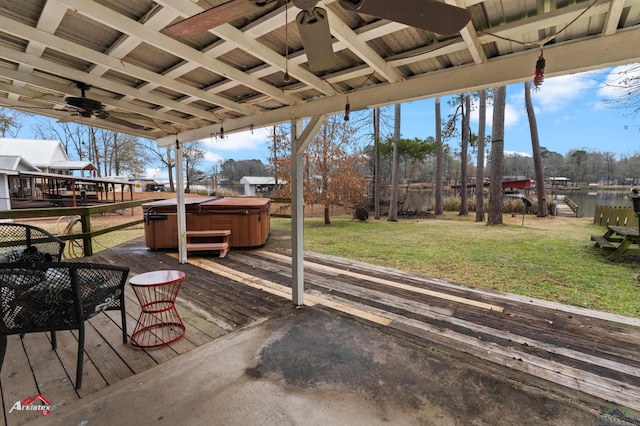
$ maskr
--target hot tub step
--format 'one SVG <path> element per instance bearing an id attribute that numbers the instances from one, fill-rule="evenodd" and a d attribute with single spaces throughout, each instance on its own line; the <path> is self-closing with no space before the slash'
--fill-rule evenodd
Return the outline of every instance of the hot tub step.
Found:
<path id="1" fill-rule="evenodd" d="M 200 251 L 215 250 L 220 251 L 220 258 L 225 257 L 229 249 L 229 238 L 231 234 L 231 230 L 203 230 L 199 231 L 186 231 L 187 243 L 187 251 Z"/>
<path id="2" fill-rule="evenodd" d="M 187 251 L 220 251 L 219 257 L 221 258 L 225 257 L 229 249 L 229 245 L 226 241 L 221 243 L 189 243 L 186 245 Z"/>
<path id="3" fill-rule="evenodd" d="M 231 230 L 204 230 L 200 231 L 186 231 L 187 238 L 192 237 L 227 237 L 231 235 Z"/>

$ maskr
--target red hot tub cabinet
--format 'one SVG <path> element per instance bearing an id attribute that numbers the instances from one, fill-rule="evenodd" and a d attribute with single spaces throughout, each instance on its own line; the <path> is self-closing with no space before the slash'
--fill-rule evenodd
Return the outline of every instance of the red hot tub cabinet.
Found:
<path id="1" fill-rule="evenodd" d="M 185 198 L 186 222 L 186 231 L 231 230 L 230 247 L 254 247 L 264 245 L 270 233 L 269 209 L 271 200 L 267 198 L 243 198 L 225 197 L 221 198 L 203 197 Z M 146 246 L 152 249 L 178 249 L 177 203 L 176 199 L 169 199 L 142 204 L 145 222 L 145 238 Z"/>

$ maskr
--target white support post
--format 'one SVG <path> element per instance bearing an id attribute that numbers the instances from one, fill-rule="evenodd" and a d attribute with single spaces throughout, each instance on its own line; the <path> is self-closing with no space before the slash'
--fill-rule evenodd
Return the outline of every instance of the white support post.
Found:
<path id="1" fill-rule="evenodd" d="M 177 215 L 179 262 L 184 265 L 187 261 L 186 240 L 186 214 L 184 188 L 183 161 L 182 148 L 181 150 L 180 142 L 176 139 L 175 147 L 176 151 L 175 155 L 176 161 L 176 178 L 177 186 L 176 190 L 177 198 Z"/>
<path id="2" fill-rule="evenodd" d="M 295 305 L 300 306 L 304 303 L 303 297 L 304 291 L 304 249 L 303 245 L 304 239 L 304 185 L 303 176 L 304 150 L 299 150 L 298 137 L 300 136 L 299 131 L 302 123 L 297 120 L 291 120 L 291 139 L 292 143 L 291 158 L 292 223 L 292 301 Z"/>
<path id="3" fill-rule="evenodd" d="M 297 306 L 303 305 L 304 285 L 304 185 L 303 177 L 304 165 L 304 153 L 309 143 L 325 121 L 327 116 L 323 115 L 314 116 L 306 126 L 302 132 L 301 130 L 302 124 L 300 120 L 292 120 L 291 123 L 291 156 L 292 224 L 292 302 Z"/>

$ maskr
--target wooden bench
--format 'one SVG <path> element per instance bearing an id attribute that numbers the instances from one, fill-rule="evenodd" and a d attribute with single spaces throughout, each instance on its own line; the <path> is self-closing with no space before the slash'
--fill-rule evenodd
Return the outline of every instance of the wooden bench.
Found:
<path id="1" fill-rule="evenodd" d="M 228 252 L 229 248 L 229 238 L 231 234 L 231 230 L 206 230 L 202 231 L 186 231 L 187 243 L 187 251 L 219 251 L 219 257 L 224 258 Z"/>
<path id="2" fill-rule="evenodd" d="M 619 246 L 616 245 L 612 242 L 608 240 L 603 236 L 595 235 L 591 235 L 591 240 L 594 241 L 596 246 L 605 249 L 615 249 Z"/>

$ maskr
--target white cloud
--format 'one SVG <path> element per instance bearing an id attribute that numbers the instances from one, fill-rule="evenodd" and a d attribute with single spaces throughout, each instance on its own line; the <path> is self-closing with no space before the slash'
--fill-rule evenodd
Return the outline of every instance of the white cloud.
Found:
<path id="1" fill-rule="evenodd" d="M 157 168 L 149 168 L 145 169 L 144 177 L 146 178 L 158 180 L 162 180 L 167 178 L 167 171 L 156 167 Z"/>
<path id="2" fill-rule="evenodd" d="M 225 158 L 214 152 L 210 151 L 206 151 L 205 154 L 205 161 L 209 162 L 214 163 L 224 162 Z"/>
<path id="3" fill-rule="evenodd" d="M 530 153 L 513 151 L 509 151 L 505 150 L 504 153 L 505 157 L 512 156 L 530 157 L 532 156 Z"/>
<path id="4" fill-rule="evenodd" d="M 586 72 L 545 79 L 540 88 L 532 93 L 532 101 L 538 107 L 541 114 L 548 113 L 554 113 L 562 110 L 572 102 L 586 96 L 588 91 L 598 87 L 598 72 Z"/>
<path id="5" fill-rule="evenodd" d="M 614 99 L 620 97 L 625 91 L 623 85 L 625 79 L 640 79 L 640 64 L 636 63 L 637 64 L 631 64 L 615 67 L 608 73 L 604 81 L 599 85 L 598 96 L 605 99 Z"/>

